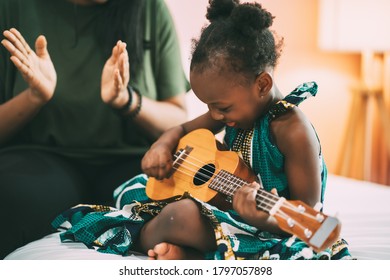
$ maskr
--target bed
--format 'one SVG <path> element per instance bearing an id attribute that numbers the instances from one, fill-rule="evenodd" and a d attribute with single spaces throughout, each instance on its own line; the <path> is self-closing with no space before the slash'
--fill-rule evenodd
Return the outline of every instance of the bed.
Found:
<path id="1" fill-rule="evenodd" d="M 343 177 L 330 175 L 328 181 L 324 212 L 331 215 L 337 214 L 342 223 L 341 235 L 347 240 L 350 246 L 350 251 L 354 258 L 362 260 L 390 260 L 390 186 L 385 186 L 367 182 L 350 179 Z"/>
<path id="2" fill-rule="evenodd" d="M 380 185 L 351 179 L 334 175 L 329 175 L 324 211 L 327 215 L 337 215 L 342 223 L 341 235 L 347 240 L 350 246 L 350 251 L 354 258 L 361 260 L 390 260 L 390 187 Z M 114 259 L 127 259 L 138 260 L 147 258 L 141 254 L 134 253 L 126 257 L 110 254 L 105 254 L 86 248 L 82 243 L 61 243 L 59 237 L 59 233 L 53 233 L 41 239 L 30 243 L 16 250 L 5 258 L 11 260 L 55 260 L 84 259 L 91 260 Z"/>

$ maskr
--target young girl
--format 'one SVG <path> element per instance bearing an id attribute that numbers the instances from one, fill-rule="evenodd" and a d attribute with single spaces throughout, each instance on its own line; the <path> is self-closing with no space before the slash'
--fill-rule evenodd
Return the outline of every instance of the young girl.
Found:
<path id="1" fill-rule="evenodd" d="M 320 144 L 315 131 L 305 116 L 296 106 L 307 97 L 316 94 L 317 88 L 316 83 L 305 83 L 284 97 L 275 84 L 273 71 L 280 53 L 280 43 L 275 42 L 275 37 L 269 29 L 274 17 L 258 3 L 239 4 L 239 0 L 215 0 L 210 2 L 207 14 L 210 23 L 202 32 L 200 39 L 195 42 L 190 71 L 190 78 L 193 91 L 200 100 L 208 105 L 209 111 L 198 118 L 166 131 L 153 145 L 143 158 L 142 167 L 146 175 L 135 177 L 118 188 L 114 194 L 117 200 L 117 206 L 121 211 L 96 212 L 97 209 L 81 206 L 70 211 L 77 212 L 83 211 L 90 212 L 79 221 L 71 212 L 66 214 L 67 220 L 77 224 L 62 236 L 83 241 L 90 246 L 100 244 L 100 251 L 126 254 L 131 249 L 147 253 L 150 259 L 268 259 L 341 259 L 350 258 L 346 242 L 341 239 L 323 252 L 313 253 L 300 239 L 293 240 L 279 228 L 275 219 L 268 214 L 256 208 L 255 195 L 261 185 L 255 182 L 241 188 L 234 194 L 232 203 L 235 211 L 224 211 L 187 195 L 168 203 L 150 201 L 144 191 L 148 176 L 160 179 L 169 177 L 172 171 L 173 154 L 180 138 L 197 128 L 205 128 L 215 133 L 226 130 L 224 140 L 229 149 L 236 151 L 261 179 L 262 187 L 269 192 L 275 189 L 279 195 L 291 200 L 300 200 L 311 206 L 323 201 L 327 172 L 321 153 Z M 101 233 L 108 228 L 112 231 L 109 238 Z M 55 225 L 60 225 L 64 221 L 62 215 Z M 88 240 L 84 237 L 86 232 L 92 233 Z"/>

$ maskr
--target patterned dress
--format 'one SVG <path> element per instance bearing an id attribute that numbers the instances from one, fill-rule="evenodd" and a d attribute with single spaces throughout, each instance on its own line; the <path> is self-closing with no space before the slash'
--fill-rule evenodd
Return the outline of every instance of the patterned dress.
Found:
<path id="1" fill-rule="evenodd" d="M 134 242 L 139 236 L 140 230 L 144 224 L 158 214 L 168 202 L 155 202 L 150 200 L 145 193 L 145 187 L 148 179 L 146 175 L 142 174 L 124 183 L 115 190 L 114 195 L 116 202 L 115 208 L 97 205 L 79 205 L 59 215 L 53 222 L 53 226 L 58 229 L 66 229 L 61 235 L 62 242 L 82 242 L 88 246 L 101 252 L 125 255 L 131 254 Z M 214 229 L 217 246 L 217 250 L 205 254 L 205 259 L 352 259 L 348 249 L 348 243 L 341 238 L 328 248 L 320 252 L 316 253 L 304 242 L 296 238 L 282 237 L 269 232 L 261 231 L 242 220 L 234 210 L 223 211 L 209 204 L 185 194 L 181 197 L 174 199 L 191 198 L 201 206 L 201 212 L 210 222 Z M 230 149 L 238 152 L 247 163 L 261 179 L 263 186 L 266 191 L 276 188 L 279 195 L 289 199 L 290 195 L 288 191 L 287 179 L 283 169 L 284 157 L 273 143 L 269 131 L 270 122 L 309 97 L 317 93 L 317 84 L 313 82 L 301 85 L 270 109 L 269 113 L 257 121 L 253 130 L 243 130 L 227 127 L 224 140 Z M 322 168 L 321 172 L 322 184 L 321 202 L 323 202 L 326 183 L 327 171 L 321 153 L 317 156 Z"/>

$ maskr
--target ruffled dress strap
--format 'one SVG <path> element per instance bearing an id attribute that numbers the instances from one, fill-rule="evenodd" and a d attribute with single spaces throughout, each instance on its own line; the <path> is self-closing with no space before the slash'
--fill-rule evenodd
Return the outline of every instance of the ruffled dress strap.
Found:
<path id="1" fill-rule="evenodd" d="M 304 83 L 295 88 L 291 93 L 287 95 L 284 99 L 277 102 L 270 107 L 268 114 L 271 120 L 276 119 L 290 110 L 301 103 L 308 98 L 317 94 L 318 87 L 315 82 L 307 82 L 309 83 Z"/>

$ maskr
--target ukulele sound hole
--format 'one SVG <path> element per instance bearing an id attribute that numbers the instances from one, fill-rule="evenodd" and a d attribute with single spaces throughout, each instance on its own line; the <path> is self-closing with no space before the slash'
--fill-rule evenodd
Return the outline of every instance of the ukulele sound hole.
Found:
<path id="1" fill-rule="evenodd" d="M 198 171 L 195 175 L 193 181 L 194 185 L 198 186 L 203 184 L 209 181 L 209 180 L 213 175 L 215 171 L 215 165 L 213 164 L 208 164 L 206 165 L 205 165 L 201 168 Z"/>

